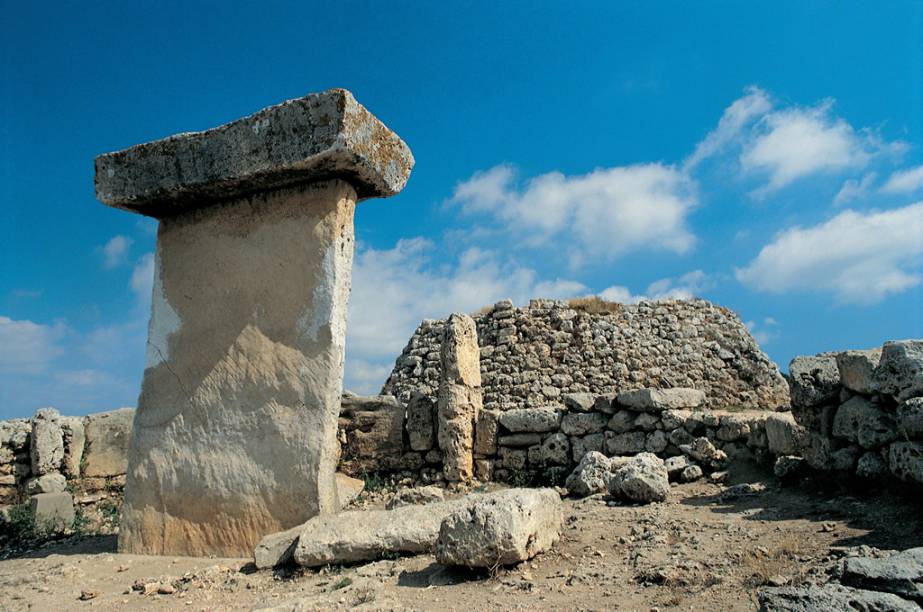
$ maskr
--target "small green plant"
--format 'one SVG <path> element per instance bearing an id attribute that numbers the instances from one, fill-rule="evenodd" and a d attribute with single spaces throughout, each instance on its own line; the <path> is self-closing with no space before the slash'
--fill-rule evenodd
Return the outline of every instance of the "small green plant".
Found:
<path id="1" fill-rule="evenodd" d="M 119 523 L 119 516 L 120 510 L 119 505 L 115 502 L 108 500 L 100 504 L 99 509 L 100 513 L 105 521 L 106 521 L 111 525 L 116 527 Z"/>
<path id="2" fill-rule="evenodd" d="M 107 493 L 117 493 L 121 492 L 122 488 L 114 479 L 113 477 L 107 477 L 105 483 L 104 487 Z"/>
<path id="3" fill-rule="evenodd" d="M 382 490 L 385 486 L 385 482 L 379 474 L 375 472 L 367 472 L 362 475 L 365 491 L 372 492 Z"/>
<path id="4" fill-rule="evenodd" d="M 87 535 L 89 528 L 91 522 L 89 517 L 85 513 L 82 508 L 77 507 L 75 510 L 74 518 L 72 523 L 71 528 L 76 534 Z"/>
<path id="5" fill-rule="evenodd" d="M 23 503 L 9 508 L 6 513 L 6 519 L 1 528 L 14 547 L 21 548 L 31 548 L 48 540 L 57 534 L 58 530 L 53 521 L 43 522 L 36 521 L 29 504 Z"/>

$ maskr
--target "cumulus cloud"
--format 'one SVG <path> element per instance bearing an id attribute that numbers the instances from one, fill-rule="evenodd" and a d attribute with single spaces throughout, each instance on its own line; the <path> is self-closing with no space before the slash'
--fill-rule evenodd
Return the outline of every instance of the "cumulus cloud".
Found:
<path id="1" fill-rule="evenodd" d="M 905 291 L 923 281 L 920 258 L 923 253 L 923 201 L 902 208 L 864 213 L 847 210 L 816 226 L 805 228 L 796 226 L 779 233 L 772 242 L 765 246 L 749 265 L 736 271 L 737 280 L 757 290 L 777 293 L 794 290 L 818 290 L 831 292 L 842 303 L 869 304 L 879 302 L 887 296 Z"/>
<path id="2" fill-rule="evenodd" d="M 102 248 L 104 260 L 104 267 L 107 269 L 112 269 L 120 265 L 125 262 L 130 248 L 133 243 L 132 239 L 123 235 L 117 235 L 110 239 Z"/>
<path id="3" fill-rule="evenodd" d="M 391 249 L 360 248 L 356 254 L 353 272 L 353 289 L 350 299 L 347 344 L 346 387 L 359 392 L 373 392 L 379 389 L 411 334 L 423 319 L 444 317 L 453 312 L 473 312 L 500 299 L 509 298 L 520 304 L 533 297 L 563 298 L 586 294 L 587 286 L 568 279 L 539 280 L 535 271 L 512 263 L 492 251 L 476 248 L 467 249 L 453 263 L 438 266 L 434 261 L 436 246 L 432 241 L 422 238 L 402 239 Z"/>
<path id="4" fill-rule="evenodd" d="M 673 299 L 686 300 L 701 297 L 704 292 L 715 286 L 714 278 L 701 270 L 695 270 L 674 278 L 663 278 L 651 283 L 643 294 L 635 295 L 629 288 L 619 285 L 610 286 L 598 293 L 601 298 L 610 301 L 629 304 L 635 303 L 645 300 L 656 300 Z"/>
<path id="5" fill-rule="evenodd" d="M 467 213 L 487 213 L 501 221 L 509 232 L 535 247 L 563 239 L 577 251 L 576 263 L 586 255 L 608 260 L 625 252 L 647 249 L 686 253 L 696 241 L 687 226 L 687 217 L 696 204 L 695 184 L 681 170 L 664 164 L 653 163 L 593 170 L 588 174 L 573 176 L 552 172 L 531 178 L 520 187 L 516 185 L 514 168 L 506 164 L 477 173 L 457 186 L 450 201 Z"/>
<path id="6" fill-rule="evenodd" d="M 895 172 L 888 179 L 885 184 L 881 187 L 881 191 L 887 193 L 911 193 L 923 188 L 923 165 L 917 167 Z"/>
<path id="7" fill-rule="evenodd" d="M 745 325 L 759 346 L 763 346 L 771 342 L 780 335 L 778 322 L 773 317 L 765 317 L 762 321 L 758 322 L 751 320 L 745 322 Z"/>
<path id="8" fill-rule="evenodd" d="M 138 259 L 133 268 L 129 283 L 130 288 L 134 294 L 138 303 L 145 307 L 150 303 L 152 294 L 154 271 L 155 258 L 154 253 L 146 253 Z"/>
<path id="9" fill-rule="evenodd" d="M 56 322 L 51 325 L 38 324 L 28 320 L 15 320 L 5 316 L 0 316 L 0 373 L 40 374 L 45 371 L 56 357 L 63 353 L 61 342 L 67 332 L 67 326 L 62 322 Z"/>
<path id="10" fill-rule="evenodd" d="M 740 137 L 742 131 L 756 119 L 770 111 L 772 103 L 767 93 L 755 86 L 746 88 L 746 94 L 732 103 L 724 112 L 716 128 L 710 132 L 696 147 L 693 153 L 686 159 L 684 166 L 687 171 L 692 170 L 707 158 L 712 157 Z"/>
<path id="11" fill-rule="evenodd" d="M 868 195 L 870 187 L 877 177 L 877 173 L 872 172 L 865 175 L 861 180 L 855 179 L 850 179 L 844 182 L 841 188 L 836 195 L 833 202 L 835 206 L 841 206 L 851 201 L 864 198 Z"/>

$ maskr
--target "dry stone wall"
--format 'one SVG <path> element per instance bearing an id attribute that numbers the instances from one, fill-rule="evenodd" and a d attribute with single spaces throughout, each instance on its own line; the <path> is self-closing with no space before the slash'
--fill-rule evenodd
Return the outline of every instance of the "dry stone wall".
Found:
<path id="1" fill-rule="evenodd" d="M 704 392 L 712 409 L 785 410 L 789 405 L 788 386 L 774 363 L 761 351 L 741 320 L 731 311 L 703 300 L 672 300 L 640 303 L 636 305 L 603 304 L 609 310 L 593 313 L 573 308 L 563 301 L 532 300 L 527 308 L 515 308 L 508 299 L 475 316 L 481 353 L 481 367 L 484 408 L 502 411 L 558 403 L 568 393 L 608 394 L 632 388 L 694 388 Z M 415 391 L 436 398 L 440 373 L 439 354 L 445 321 L 428 319 L 419 326 L 403 351 L 381 392 L 407 402 Z"/>

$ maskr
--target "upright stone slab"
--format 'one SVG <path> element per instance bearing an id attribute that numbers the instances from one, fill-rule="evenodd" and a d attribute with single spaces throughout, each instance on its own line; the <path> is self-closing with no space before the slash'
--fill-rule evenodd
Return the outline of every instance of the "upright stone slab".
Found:
<path id="1" fill-rule="evenodd" d="M 470 316 L 463 314 L 453 314 L 446 323 L 440 356 L 441 362 L 441 375 L 438 396 L 438 444 L 443 453 L 443 470 L 447 481 L 467 481 L 473 478 L 473 452 L 475 427 L 482 404 L 480 358 L 476 325 Z"/>
<path id="2" fill-rule="evenodd" d="M 317 514 L 338 509 L 335 479 L 336 433 L 343 374 L 346 312 L 354 244 L 353 216 L 356 200 L 395 194 L 403 188 L 414 162 L 407 145 L 343 90 L 332 90 L 269 107 L 251 116 L 205 132 L 183 134 L 96 158 L 96 194 L 105 204 L 159 218 L 146 367 L 132 434 L 118 548 L 131 553 L 246 556 L 264 535 L 290 528 Z"/>

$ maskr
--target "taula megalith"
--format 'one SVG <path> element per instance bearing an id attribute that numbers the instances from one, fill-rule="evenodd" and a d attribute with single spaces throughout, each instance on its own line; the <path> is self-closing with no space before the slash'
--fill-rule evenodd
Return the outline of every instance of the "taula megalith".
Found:
<path id="1" fill-rule="evenodd" d="M 394 195 L 404 187 L 415 161 L 407 145 L 344 90 L 336 89 L 271 106 L 253 115 L 204 132 L 181 134 L 96 158 L 96 193 L 102 203 L 159 219 L 152 304 L 145 371 L 133 431 L 119 541 L 120 551 L 150 554 L 247 556 L 264 535 L 293 527 L 318 514 L 336 510 L 337 425 L 343 376 L 346 318 L 354 245 L 353 216 L 357 200 Z"/>

